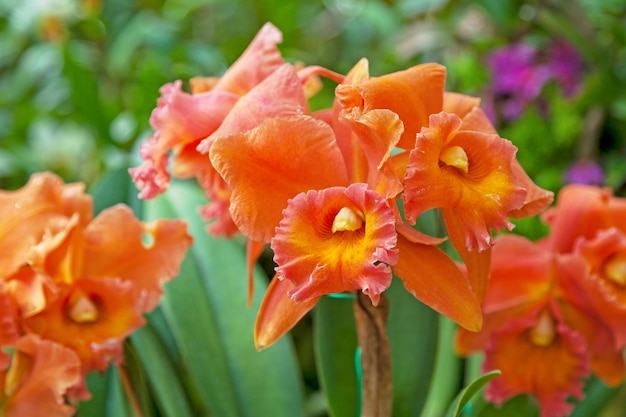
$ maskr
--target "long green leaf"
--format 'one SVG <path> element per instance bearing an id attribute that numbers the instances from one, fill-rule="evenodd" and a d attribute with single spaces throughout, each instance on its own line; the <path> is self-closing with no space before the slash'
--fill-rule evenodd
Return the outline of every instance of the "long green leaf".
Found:
<path id="1" fill-rule="evenodd" d="M 314 323 L 314 340 L 316 359 L 320 381 L 327 398 L 330 416 L 335 417 L 357 417 L 359 402 L 359 389 L 355 364 L 355 356 L 357 345 L 357 340 L 352 300 L 327 297 L 323 297 L 315 308 Z"/>
<path id="2" fill-rule="evenodd" d="M 169 323 L 191 380 L 208 409 L 215 415 L 224 416 L 260 417 L 271 416 L 297 417 L 302 415 L 302 384 L 294 350 L 288 336 L 262 352 L 257 352 L 254 347 L 253 332 L 256 315 L 267 283 L 256 274 L 256 290 L 252 308 L 246 308 L 247 285 L 245 256 L 242 246 L 233 240 L 217 239 L 208 235 L 196 209 L 207 202 L 201 190 L 190 182 L 174 182 L 165 194 L 145 204 L 145 219 L 168 217 L 187 219 L 194 243 L 184 263 L 179 277 L 167 285 L 167 293 L 162 304 L 164 314 Z"/>
<path id="3" fill-rule="evenodd" d="M 131 335 L 131 339 L 137 350 L 137 353 L 146 371 L 146 375 L 155 394 L 155 400 L 165 416 L 190 417 L 194 416 L 178 377 L 171 361 L 156 335 L 150 326 L 144 326 L 136 331 Z"/>
<path id="4" fill-rule="evenodd" d="M 385 293 L 389 299 L 390 305 L 389 317 L 387 326 L 392 356 L 393 384 L 393 417 L 408 417 L 419 416 L 425 404 L 435 363 L 439 324 L 438 315 L 435 311 L 421 303 L 405 290 L 400 280 L 394 278 L 392 285 Z"/>
<path id="5" fill-rule="evenodd" d="M 437 352 L 435 362 L 435 369 L 428 395 L 426 403 L 422 412 L 422 416 L 427 417 L 438 417 L 444 415 L 450 404 L 453 400 L 458 391 L 461 379 L 461 359 L 454 353 L 453 348 L 454 333 L 456 330 L 456 325 L 450 320 L 443 316 L 439 316 L 439 332 L 437 346 Z"/>

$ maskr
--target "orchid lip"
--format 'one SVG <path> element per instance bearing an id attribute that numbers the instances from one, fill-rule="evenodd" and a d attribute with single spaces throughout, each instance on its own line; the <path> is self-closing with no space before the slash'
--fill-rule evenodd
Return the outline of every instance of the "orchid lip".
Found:
<path id="1" fill-rule="evenodd" d="M 341 209 L 334 218 L 331 230 L 333 234 L 340 231 L 355 231 L 359 229 L 363 226 L 364 220 L 364 215 L 359 211 L 355 211 L 348 207 L 342 207 Z"/>
<path id="2" fill-rule="evenodd" d="M 530 331 L 530 336 L 531 340 L 535 345 L 544 347 L 550 345 L 554 340 L 556 336 L 556 332 L 554 320 L 551 316 L 549 312 L 543 311 L 539 316 L 537 322 Z"/>
<path id="3" fill-rule="evenodd" d="M 614 283 L 622 287 L 626 287 L 626 255 L 622 254 L 615 254 L 608 259 L 603 266 L 603 270 L 605 277 Z"/>
<path id="4" fill-rule="evenodd" d="M 439 156 L 440 161 L 449 166 L 455 167 L 464 173 L 467 174 L 469 166 L 469 162 L 467 154 L 464 149 L 460 146 L 453 146 L 447 148 L 441 152 L 440 157 Z"/>
<path id="5" fill-rule="evenodd" d="M 98 309 L 95 303 L 87 296 L 81 295 L 71 303 L 71 305 L 68 314 L 71 320 L 79 324 L 90 323 L 97 322 L 99 314 Z"/>

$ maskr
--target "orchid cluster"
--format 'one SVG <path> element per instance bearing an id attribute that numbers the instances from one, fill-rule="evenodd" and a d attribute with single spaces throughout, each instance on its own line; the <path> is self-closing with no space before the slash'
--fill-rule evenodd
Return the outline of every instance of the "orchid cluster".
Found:
<path id="1" fill-rule="evenodd" d="M 324 295 L 345 292 L 363 293 L 376 307 L 395 274 L 415 297 L 470 331 L 478 331 L 482 323 L 481 302 L 486 288 L 494 230 L 513 229 L 510 219 L 534 215 L 545 209 L 552 202 L 552 194 L 535 185 L 517 161 L 515 145 L 499 136 L 474 97 L 445 91 L 446 68 L 431 62 L 381 76 L 370 76 L 366 59 L 359 60 L 345 76 L 318 66 L 293 65 L 284 61 L 277 46 L 282 40 L 281 31 L 267 22 L 239 59 L 220 77 L 200 77 L 190 80 L 191 93 L 183 92 L 181 80 L 165 85 L 150 120 L 155 132 L 141 147 L 142 165 L 130 171 L 142 198 L 151 198 L 165 191 L 172 177 L 197 178 L 210 203 L 200 210 L 213 234 L 229 236 L 240 233 L 248 239 L 248 264 L 253 265 L 264 245 L 270 244 L 277 267 L 256 319 L 255 342 L 258 349 L 269 346 L 296 324 Z M 428 236 L 413 226 L 420 215 L 433 209 L 441 210 L 449 238 L 466 265 L 460 266 L 438 246 L 446 238 Z M 308 99 L 320 89 L 320 76 L 336 82 L 334 99 L 327 108 L 312 111 Z"/>
<path id="2" fill-rule="evenodd" d="M 117 205 L 104 210 L 94 219 L 91 197 L 84 192 L 84 183 L 64 184 L 60 178 L 50 172 L 33 175 L 23 188 L 13 191 L 0 191 L 0 246 L 3 255 L 0 259 L 0 305 L 2 321 L 0 340 L 3 350 L 0 357 L 1 415 L 6 416 L 70 416 L 75 412 L 71 403 L 89 398 L 90 394 L 85 383 L 85 376 L 92 371 L 104 371 L 109 364 L 119 365 L 123 359 L 123 341 L 144 322 L 143 314 L 152 310 L 158 305 L 164 283 L 174 277 L 192 239 L 187 233 L 186 223 L 181 220 L 160 220 L 150 223 L 144 223 L 135 218 L 131 209 L 124 205 Z"/>
<path id="3" fill-rule="evenodd" d="M 484 369 L 501 369 L 502 376 L 493 380 L 486 391 L 486 398 L 500 404 L 517 394 L 533 394 L 538 401 L 542 417 L 567 416 L 575 406 L 567 400 L 583 398 L 583 380 L 594 375 L 611 387 L 624 381 L 625 368 L 623 353 L 626 343 L 626 199 L 614 197 L 609 190 L 587 185 L 568 185 L 560 191 L 556 206 L 543 213 L 543 219 L 550 227 L 549 236 L 535 243 L 516 235 L 502 235 L 495 239 L 491 276 L 483 302 L 484 326 L 478 334 L 460 330 L 457 339 L 457 350 L 463 354 L 485 350 Z"/>

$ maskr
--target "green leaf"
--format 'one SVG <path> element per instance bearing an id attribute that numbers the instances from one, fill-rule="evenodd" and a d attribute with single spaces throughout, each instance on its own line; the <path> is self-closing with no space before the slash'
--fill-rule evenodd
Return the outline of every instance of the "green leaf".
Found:
<path id="1" fill-rule="evenodd" d="M 164 416 L 189 417 L 194 416 L 173 364 L 167 354 L 156 335 L 150 326 L 145 326 L 135 331 L 130 337 L 146 372 L 147 377 L 154 392 L 154 398 Z"/>
<path id="2" fill-rule="evenodd" d="M 267 282 L 257 273 L 255 282 L 256 290 L 252 308 L 246 307 L 247 287 L 247 272 L 243 246 L 235 240 L 217 239 L 208 235 L 196 209 L 206 203 L 203 191 L 193 183 L 174 181 L 166 193 L 144 205 L 145 219 L 168 218 L 186 219 L 195 241 L 182 265 L 180 275 L 166 286 L 166 294 L 161 304 L 164 317 L 168 323 L 180 354 L 182 367 L 189 378 L 188 385 L 203 407 L 201 411 L 211 415 L 251 417 L 276 416 L 293 417 L 302 416 L 303 399 L 302 384 L 294 350 L 289 337 L 284 337 L 271 347 L 261 352 L 255 350 L 253 336 L 255 319 Z"/>
<path id="3" fill-rule="evenodd" d="M 430 383 L 430 387 L 426 403 L 422 412 L 422 416 L 427 417 L 444 415 L 450 404 L 453 400 L 461 383 L 461 360 L 455 353 L 453 349 L 454 341 L 454 335 L 456 331 L 456 324 L 444 316 L 439 315 L 439 331 L 437 345 L 437 351 L 435 361 L 435 369 L 433 377 Z"/>
<path id="4" fill-rule="evenodd" d="M 477 393 L 490 381 L 494 378 L 501 375 L 501 371 L 497 370 L 494 370 L 483 375 L 475 380 L 462 390 L 458 395 L 451 406 L 446 415 L 446 417 L 461 417 L 464 408 Z"/>
<path id="5" fill-rule="evenodd" d="M 314 341 L 317 367 L 321 385 L 327 397 L 330 417 L 357 417 L 359 405 L 359 382 L 357 378 L 355 363 L 355 354 L 357 347 L 357 340 L 353 307 L 353 300 L 349 299 L 326 296 L 321 299 L 315 308 L 314 322 Z"/>
<path id="6" fill-rule="evenodd" d="M 110 367 L 107 373 L 108 386 L 107 387 L 107 393 L 104 411 L 104 417 L 140 417 L 133 412 L 117 370 L 112 367 Z M 100 411 L 90 415 L 92 417 L 99 417 L 103 415 L 102 411 Z"/>
<path id="7" fill-rule="evenodd" d="M 94 200 L 94 212 L 97 214 L 106 208 L 119 203 L 124 203 L 130 206 L 136 214 L 140 211 L 143 201 L 137 198 L 138 191 L 132 182 L 131 178 L 126 167 L 122 167 L 106 172 L 93 187 L 89 190 Z"/>
<path id="8" fill-rule="evenodd" d="M 111 398 L 107 398 L 107 385 L 108 373 L 91 372 L 86 377 L 86 381 L 88 389 L 91 394 L 91 399 L 87 401 L 83 401 L 78 404 L 77 411 L 77 417 L 83 417 L 98 416 L 102 415 L 102 410 L 104 410 L 107 402 L 111 402 Z"/>
<path id="9" fill-rule="evenodd" d="M 438 313 L 423 304 L 406 291 L 400 279 L 394 278 L 391 286 L 385 293 L 390 301 L 390 308 L 387 326 L 392 358 L 393 384 L 393 417 L 406 417 L 419 416 L 425 404 L 434 370 L 439 328 Z"/>

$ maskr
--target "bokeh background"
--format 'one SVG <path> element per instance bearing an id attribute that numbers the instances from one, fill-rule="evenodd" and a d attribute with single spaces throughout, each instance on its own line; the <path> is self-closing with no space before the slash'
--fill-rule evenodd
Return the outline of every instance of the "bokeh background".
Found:
<path id="1" fill-rule="evenodd" d="M 138 164 L 138 144 L 151 132 L 149 118 L 163 84 L 179 79 L 185 82 L 196 75 L 220 75 L 235 60 L 266 21 L 274 23 L 285 34 L 281 49 L 286 60 L 321 65 L 345 74 L 361 57 L 368 57 L 372 76 L 395 71 L 423 62 L 440 62 L 448 67 L 448 89 L 478 96 L 501 134 L 518 146 L 518 159 L 539 186 L 555 191 L 570 181 L 610 186 L 618 196 L 626 196 L 626 4 L 621 0 L 547 0 L 527 1 L 477 0 L 109 0 L 0 0 L 0 189 L 14 189 L 22 186 L 33 172 L 50 170 L 70 181 L 82 181 L 95 188 L 110 174 Z M 308 324 L 305 320 L 294 332 L 299 359 L 309 394 L 318 391 Z M 546 231 L 538 218 L 521 221 L 515 231 L 536 239 Z M 331 83 L 312 103 L 328 103 L 334 88 Z M 625 409 L 619 395 L 611 410 Z"/>

